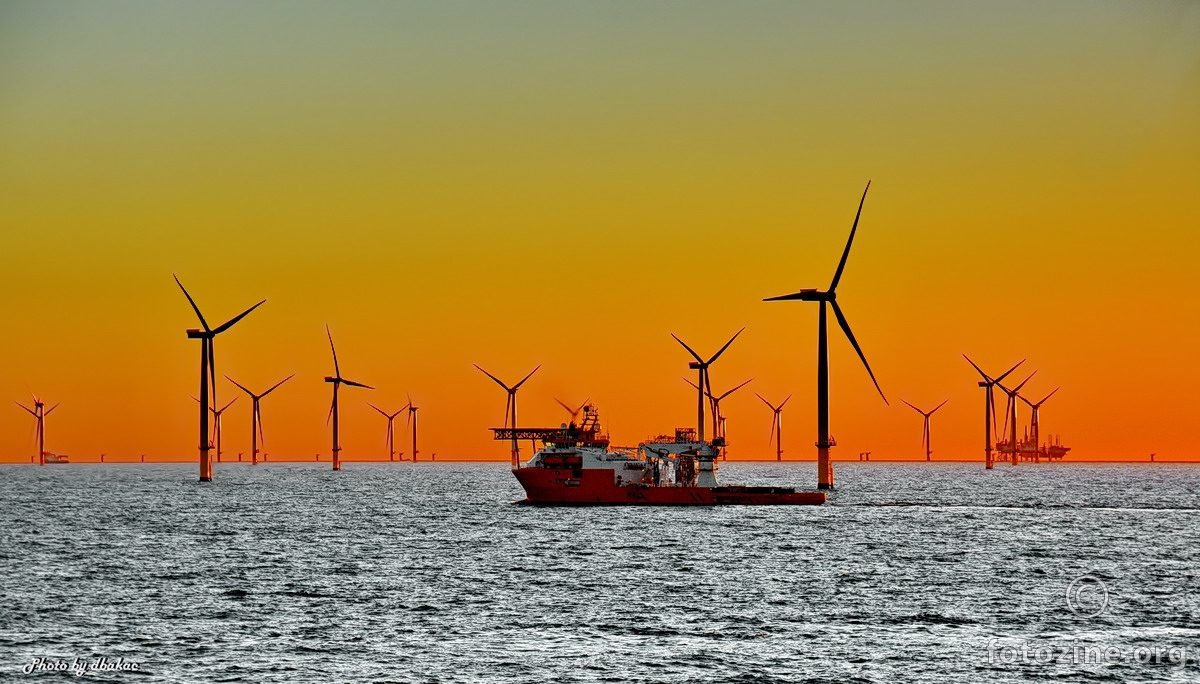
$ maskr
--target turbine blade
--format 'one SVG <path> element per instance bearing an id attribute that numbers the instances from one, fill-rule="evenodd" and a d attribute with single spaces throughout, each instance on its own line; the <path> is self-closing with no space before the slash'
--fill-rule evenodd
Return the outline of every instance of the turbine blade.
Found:
<path id="1" fill-rule="evenodd" d="M 682 379 L 693 388 L 698 390 L 700 389 L 698 385 L 694 382 L 689 379 L 689 378 L 684 377 L 680 379 Z"/>
<path id="2" fill-rule="evenodd" d="M 481 367 L 476 364 L 472 365 L 482 372 L 487 376 L 492 379 L 500 386 L 507 391 L 511 391 L 512 388 L 510 388 L 503 382 L 496 377 L 485 370 Z"/>
<path id="3" fill-rule="evenodd" d="M 520 387 L 535 373 L 540 369 L 541 365 L 540 364 L 536 367 L 526 376 L 512 388 L 514 392 Z"/>
<path id="4" fill-rule="evenodd" d="M 263 426 L 260 409 L 256 403 L 253 409 L 257 419 L 256 421 L 259 433 L 259 440 L 260 446 L 265 445 L 265 438 L 263 430 Z"/>
<path id="5" fill-rule="evenodd" d="M 790 399 L 792 395 L 790 393 L 781 404 L 778 408 L 778 410 L 782 410 L 784 406 Z"/>
<path id="6" fill-rule="evenodd" d="M 254 397 L 253 393 L 245 387 L 235 381 L 227 375 L 223 376 L 233 384 L 240 389 L 248 394 L 252 397 Z"/>
<path id="7" fill-rule="evenodd" d="M 755 396 L 757 397 L 773 411 L 775 410 L 775 407 L 771 405 L 768 401 L 755 391 Z"/>
<path id="8" fill-rule="evenodd" d="M 336 384 L 335 386 L 335 391 L 330 407 L 327 417 L 326 425 L 328 426 L 330 422 L 333 412 L 334 407 L 337 401 L 336 390 Z"/>
<path id="9" fill-rule="evenodd" d="M 778 413 L 775 413 L 772 420 L 769 441 L 768 442 L 768 448 L 772 445 L 774 441 L 776 428 L 776 424 L 778 419 Z"/>
<path id="10" fill-rule="evenodd" d="M 806 300 L 811 299 L 812 293 L 811 289 L 790 294 L 765 298 L 761 301 L 768 302 L 775 301 Z"/>
<path id="11" fill-rule="evenodd" d="M 16 405 L 25 410 L 32 415 L 36 417 L 36 413 L 34 410 L 30 409 L 22 404 L 18 402 L 14 402 Z"/>
<path id="12" fill-rule="evenodd" d="M 328 324 L 326 324 L 327 334 L 330 344 L 334 362 L 335 364 L 335 376 L 340 378 L 340 370 L 336 354 L 336 351 Z"/>
<path id="13" fill-rule="evenodd" d="M 1037 370 L 1035 370 L 1013 390 L 1014 393 L 1019 392 L 1023 387 L 1037 372 Z"/>
<path id="14" fill-rule="evenodd" d="M 554 398 L 556 402 L 570 414 L 574 417 L 577 412 L 564 402 L 558 399 L 559 398 Z"/>
<path id="15" fill-rule="evenodd" d="M 732 393 L 750 383 L 754 379 L 752 378 L 736 386 L 718 397 L 717 400 L 722 400 L 732 394 Z"/>
<path id="16" fill-rule="evenodd" d="M 856 340 L 840 307 L 835 300 L 829 300 L 840 326 L 860 358 L 868 372 L 875 386 L 881 397 L 885 401 L 885 405 L 890 405 L 880 387 L 859 345 Z"/>
<path id="17" fill-rule="evenodd" d="M 696 352 L 673 333 L 670 335 L 680 344 L 695 358 L 697 362 L 702 364 L 703 360 Z"/>
<path id="18" fill-rule="evenodd" d="M 902 399 L 901 402 L 907 405 L 915 411 L 924 415 L 924 412 L 912 404 Z"/>
<path id="19" fill-rule="evenodd" d="M 1041 406 L 1044 403 L 1057 392 L 1061 388 L 1056 388 L 1044 397 L 1041 401 L 1037 402 L 1037 406 Z"/>
<path id="20" fill-rule="evenodd" d="M 746 328 L 743 327 L 732 337 L 729 340 L 722 348 L 708 360 L 707 365 L 710 365 L 716 361 Z"/>
<path id="21" fill-rule="evenodd" d="M 1001 381 L 1014 371 L 1021 365 L 1025 362 L 1026 359 L 1022 359 L 1021 361 L 1016 364 L 1006 372 L 995 379 L 995 382 L 999 383 Z"/>
<path id="22" fill-rule="evenodd" d="M 215 335 L 223 332 L 231 327 L 254 310 L 266 302 L 265 298 L 249 308 L 237 316 L 231 319 L 211 332 Z"/>
<path id="23" fill-rule="evenodd" d="M 206 340 L 208 351 L 211 401 L 214 406 L 217 404 L 217 397 L 215 377 L 215 340 L 211 337 Z"/>
<path id="24" fill-rule="evenodd" d="M 590 397 L 586 399 L 585 399 L 576 410 L 575 413 L 577 413 L 587 406 L 590 401 Z"/>
<path id="25" fill-rule="evenodd" d="M 949 399 L 945 400 L 932 410 L 929 415 L 931 415 L 934 413 L 947 403 Z"/>
<path id="26" fill-rule="evenodd" d="M 184 287 L 175 274 L 172 275 L 175 281 L 185 295 L 197 316 L 203 328 L 207 332 L 212 332 L 202 314 L 193 299 Z"/>
<path id="27" fill-rule="evenodd" d="M 965 358 L 975 370 L 983 377 L 986 382 L 991 382 L 992 380 L 983 370 L 968 357 L 963 353 L 964 360 Z"/>
<path id="28" fill-rule="evenodd" d="M 869 180 L 862 196 L 847 243 L 829 289 L 831 293 L 835 291 L 844 270 L 860 218 L 865 199 L 870 186 Z"/>
<path id="29" fill-rule="evenodd" d="M 60 404 L 56 404 L 48 410 L 44 411 L 43 416 L 43 418 L 47 416 L 57 408 Z"/>
<path id="30" fill-rule="evenodd" d="M 505 428 L 509 426 L 509 421 L 510 409 L 512 406 L 513 400 L 513 396 L 510 389 L 506 402 L 504 424 Z"/>
<path id="31" fill-rule="evenodd" d="M 217 412 L 221 413 L 223 412 L 227 409 L 234 403 L 235 403 L 237 399 L 235 396 L 235 398 L 231 400 L 223 407 Z"/>
<path id="32" fill-rule="evenodd" d="M 390 418 L 387 413 L 378 407 L 371 403 L 367 402 L 369 406 L 384 416 Z"/>
<path id="33" fill-rule="evenodd" d="M 260 394 L 260 398 L 266 396 L 293 377 L 295 377 L 293 373 L 277 383 L 261 395 Z"/>
<path id="34" fill-rule="evenodd" d="M 358 382 L 347 380 L 342 380 L 343 384 L 351 386 L 374 390 L 376 388 Z"/>

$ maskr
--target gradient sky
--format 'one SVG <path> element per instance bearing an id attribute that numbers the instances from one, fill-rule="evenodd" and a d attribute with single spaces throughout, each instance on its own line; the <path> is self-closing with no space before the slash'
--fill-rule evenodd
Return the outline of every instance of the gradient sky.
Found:
<path id="1" fill-rule="evenodd" d="M 522 424 L 557 425 L 565 415 L 552 399 L 595 401 L 621 445 L 694 422 L 695 395 L 681 380 L 689 357 L 669 336 L 672 331 L 707 355 L 742 325 L 748 330 L 712 369 L 715 389 L 756 378 L 725 403 L 732 457 L 766 457 L 770 413 L 750 392 L 794 397 L 784 413 L 786 458 L 814 457 L 816 305 L 760 299 L 829 283 L 865 182 L 874 181 L 838 297 L 892 405 L 884 406 L 844 338 L 831 332 L 832 422 L 837 458 L 918 458 L 921 421 L 900 399 L 927 406 L 950 399 L 934 420 L 935 458 L 982 458 L 982 396 L 963 351 L 995 373 L 1027 356 L 1035 398 L 1063 386 L 1043 411 L 1043 433 L 1061 433 L 1076 459 L 1200 459 L 1200 315 L 1200 4 L 1184 2 L 472 3 L 0 2 L 0 338 L 0 397 L 24 401 L 31 390 L 62 406 L 48 421 L 48 449 L 77 458 L 194 459 L 199 346 L 183 333 L 197 322 L 170 275 L 179 274 L 211 321 L 228 318 L 263 297 L 269 302 L 217 341 L 218 370 L 258 390 L 296 372 L 298 376 L 263 403 L 268 452 L 278 459 L 329 455 L 326 322 L 332 327 L 345 376 L 380 388 L 343 393 L 345 459 L 383 456 L 384 421 L 364 401 L 396 411 L 410 392 L 421 407 L 423 456 L 508 459 L 486 428 L 502 422 L 505 395 L 471 363 L 512 381 L 545 364 L 519 395 Z M 13 405 L 0 412 L 0 459 L 29 461 L 32 419 Z M 249 404 L 243 396 L 226 416 L 226 452 L 249 451 Z M 221 401 L 241 393 L 222 380 Z"/>

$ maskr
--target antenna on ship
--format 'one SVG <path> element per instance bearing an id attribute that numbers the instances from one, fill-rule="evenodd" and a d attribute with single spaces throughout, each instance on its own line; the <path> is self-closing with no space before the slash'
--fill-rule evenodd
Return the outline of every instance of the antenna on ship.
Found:
<path id="1" fill-rule="evenodd" d="M 1012 390 L 1007 389 L 999 380 L 995 383 L 1005 392 L 1008 398 L 1005 415 L 1004 432 L 1009 432 L 1011 414 L 1011 429 L 1009 443 L 1010 456 L 1012 465 L 1017 465 L 1020 455 L 1018 450 L 1016 437 L 1017 429 L 1017 399 L 1020 391 L 1024 386 L 1037 372 L 1036 370 Z"/>
<path id="2" fill-rule="evenodd" d="M 923 426 L 922 445 L 925 449 L 926 460 L 931 462 L 931 442 L 930 421 L 932 414 L 938 410 L 948 402 L 948 400 L 944 401 L 932 410 L 928 412 L 923 411 L 914 405 L 904 400 L 901 401 L 922 415 L 924 419 Z"/>
<path id="3" fill-rule="evenodd" d="M 175 281 L 184 294 L 201 323 L 202 329 L 188 329 L 186 333 L 189 339 L 201 339 L 201 371 L 199 395 L 200 413 L 200 481 L 212 481 L 212 464 L 209 457 L 208 416 L 210 412 L 210 397 L 212 404 L 217 404 L 216 393 L 214 340 L 216 336 L 227 330 L 255 309 L 265 303 L 264 299 L 230 320 L 214 329 L 210 328 L 195 302 L 174 273 Z"/>
<path id="4" fill-rule="evenodd" d="M 1005 378 L 1025 362 L 1024 358 L 1003 374 L 994 379 L 989 376 L 964 353 L 964 357 L 979 374 L 984 379 L 978 383 L 978 387 L 985 389 L 985 469 L 993 469 L 994 464 L 992 439 L 991 435 L 996 423 L 994 399 L 994 386 Z"/>
<path id="5" fill-rule="evenodd" d="M 420 407 L 414 405 L 411 396 L 406 393 L 408 400 L 408 404 L 405 408 L 408 412 L 406 423 L 411 423 L 412 451 L 412 459 L 415 464 L 418 456 L 417 441 L 417 412 Z"/>
<path id="6" fill-rule="evenodd" d="M 709 391 L 704 392 L 709 399 L 710 407 L 714 422 L 714 438 L 725 439 L 725 417 L 720 410 L 720 402 L 734 392 L 750 383 L 754 379 L 751 378 L 718 396 L 715 396 Z M 687 378 L 683 378 L 691 387 L 699 389 L 696 384 Z M 725 455 L 725 447 L 722 445 L 722 459 Z"/>
<path id="7" fill-rule="evenodd" d="M 332 418 L 332 469 L 336 471 L 341 470 L 339 432 L 339 410 L 338 397 L 340 385 L 344 384 L 350 386 L 373 390 L 374 388 L 361 383 L 345 379 L 341 377 L 335 349 L 328 323 L 326 327 L 335 366 L 335 375 L 324 377 L 325 382 L 333 384 L 333 397 L 329 413 L 327 417 L 327 425 Z"/>
<path id="8" fill-rule="evenodd" d="M 770 446 L 773 439 L 775 443 L 777 454 L 777 461 L 781 461 L 782 450 L 781 439 L 781 413 L 785 405 L 790 399 L 792 395 L 789 394 L 778 407 L 773 405 L 758 393 L 754 394 L 773 411 L 773 416 L 771 430 L 771 436 L 767 445 Z"/>
<path id="9" fill-rule="evenodd" d="M 828 290 L 807 289 L 791 294 L 767 298 L 762 301 L 780 301 L 795 300 L 819 302 L 817 391 L 818 437 L 816 445 L 818 452 L 818 489 L 830 489 L 835 485 L 829 450 L 834 444 L 829 432 L 829 389 L 827 323 L 827 308 L 832 308 L 840 327 L 857 353 L 885 404 L 889 404 L 877 381 L 836 300 L 836 289 L 840 281 L 852 244 L 870 183 L 869 181 L 864 192 L 845 248 Z"/>
<path id="10" fill-rule="evenodd" d="M 34 461 L 43 466 L 46 464 L 45 457 L 45 418 L 60 404 L 56 404 L 47 410 L 44 403 L 35 395 L 32 394 L 34 409 L 25 406 L 19 402 L 15 402 L 15 404 L 35 417 L 36 421 L 36 439 L 38 451 Z"/>
<path id="11" fill-rule="evenodd" d="M 695 362 L 689 362 L 689 369 L 698 370 L 698 383 L 693 385 L 698 391 L 697 440 L 702 443 L 705 441 L 704 426 L 704 402 L 706 394 L 711 396 L 711 386 L 708 369 L 725 351 L 732 343 L 746 328 L 743 327 L 711 357 L 706 361 L 689 346 L 673 333 L 670 335 L 695 358 Z M 714 414 L 714 426 L 717 420 Z"/>
<path id="12" fill-rule="evenodd" d="M 505 428 L 512 427 L 512 447 L 511 456 L 513 468 L 518 468 L 520 464 L 519 457 L 519 446 L 517 436 L 516 397 L 516 391 L 541 367 L 541 363 L 519 382 L 511 387 L 481 367 L 477 364 L 472 365 L 500 385 L 508 394 L 506 403 Z M 511 427 L 509 421 L 511 415 Z"/>
<path id="13" fill-rule="evenodd" d="M 389 461 L 395 461 L 394 425 L 394 419 L 401 413 L 407 410 L 408 405 L 391 414 L 389 414 L 373 404 L 367 402 L 369 406 L 385 417 L 387 420 L 387 433 L 385 439 L 385 445 L 388 449 L 389 457 Z"/>
<path id="14" fill-rule="evenodd" d="M 258 465 L 259 444 L 265 445 L 260 408 L 260 401 L 295 375 L 288 376 L 261 394 L 256 395 L 245 387 L 226 375 L 226 379 L 250 396 L 252 403 L 252 465 Z"/>
<path id="15" fill-rule="evenodd" d="M 1031 429 L 1035 450 L 1035 460 L 1040 460 L 1041 453 L 1040 434 L 1040 409 L 1043 404 L 1057 392 L 1061 388 L 1056 388 L 1038 402 L 1031 402 L 1023 396 L 1019 398 L 1031 407 Z"/>

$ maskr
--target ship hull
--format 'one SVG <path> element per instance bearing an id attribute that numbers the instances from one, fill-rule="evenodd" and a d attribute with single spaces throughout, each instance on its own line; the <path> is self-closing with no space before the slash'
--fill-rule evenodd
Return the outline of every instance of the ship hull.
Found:
<path id="1" fill-rule="evenodd" d="M 596 506 L 619 505 L 648 506 L 779 505 L 821 505 L 827 500 L 824 492 L 797 492 L 790 488 L 735 486 L 704 487 L 660 486 L 638 483 L 617 485 L 613 471 L 606 469 L 585 469 L 579 470 L 536 467 L 527 467 L 514 470 L 514 474 L 525 490 L 528 497 L 519 503 L 540 506 Z"/>

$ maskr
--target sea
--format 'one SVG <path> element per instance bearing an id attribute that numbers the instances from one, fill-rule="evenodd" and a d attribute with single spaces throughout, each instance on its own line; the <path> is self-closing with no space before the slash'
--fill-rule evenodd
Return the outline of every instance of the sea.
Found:
<path id="1" fill-rule="evenodd" d="M 265 682 L 680 682 L 1197 682 L 1200 676 L 1200 466 L 1181 464 L 1000 464 L 837 462 L 837 487 L 823 506 L 675 508 L 537 508 L 515 504 L 524 495 L 504 463 L 349 463 L 338 473 L 325 464 L 217 464 L 214 482 L 200 483 L 196 464 L 0 466 L 0 681 Z M 722 482 L 814 488 L 815 463 L 721 463 Z"/>

